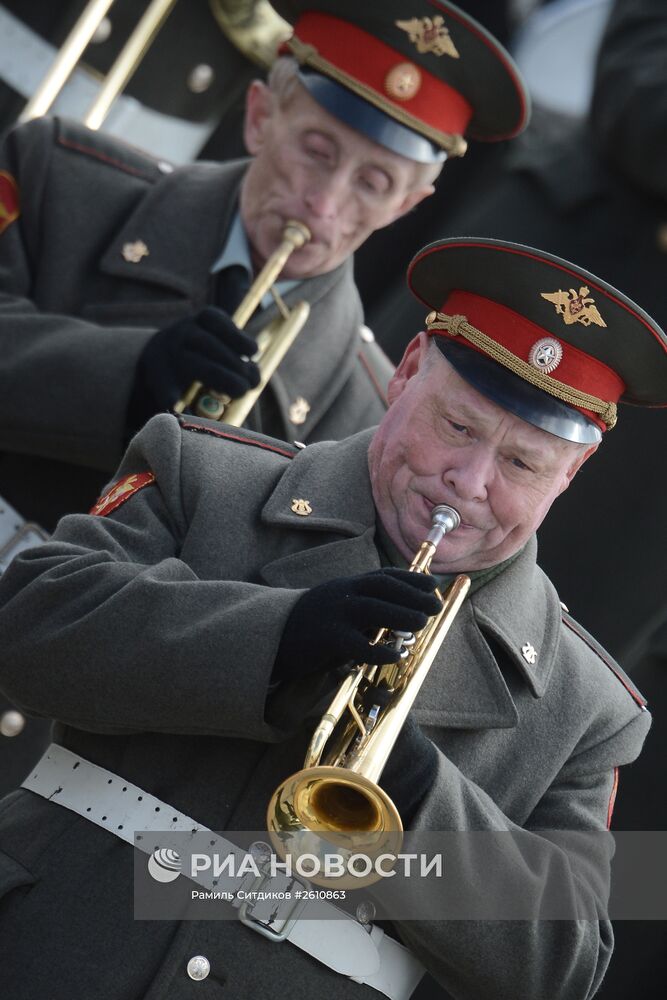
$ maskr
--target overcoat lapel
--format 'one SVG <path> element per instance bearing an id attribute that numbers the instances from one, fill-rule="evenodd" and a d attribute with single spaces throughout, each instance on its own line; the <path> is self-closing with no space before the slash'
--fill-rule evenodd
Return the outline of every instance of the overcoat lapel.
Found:
<path id="1" fill-rule="evenodd" d="M 535 697 L 542 697 L 546 691 L 557 656 L 562 626 L 562 611 L 556 590 L 536 563 L 537 541 L 533 535 L 519 557 L 503 573 L 477 592 L 472 599 L 476 621 L 484 633 L 492 637 L 501 645 Z M 529 594 L 530 602 L 522 598 Z"/>
<path id="2" fill-rule="evenodd" d="M 239 186 L 246 167 L 246 162 L 234 162 L 229 164 L 196 163 L 163 176 L 148 192 L 114 238 L 101 258 L 100 267 L 103 272 L 130 281 L 151 282 L 184 295 L 197 308 L 206 304 L 211 266 L 222 248 L 237 203 Z M 137 263 L 126 260 L 123 251 L 124 246 L 142 239 L 149 253 Z M 179 217 L 188 223 L 181 228 L 173 224 Z"/>
<path id="3" fill-rule="evenodd" d="M 194 312 L 209 301 L 210 269 L 224 246 L 238 202 L 239 189 L 248 161 L 237 161 L 229 164 L 197 163 L 162 177 L 148 192 L 104 251 L 99 264 L 102 272 L 129 282 L 152 283 L 184 297 Z M 311 315 L 294 345 L 271 380 L 270 391 L 274 394 L 287 438 L 307 437 L 342 389 L 357 361 L 356 338 L 363 316 L 354 280 L 351 258 L 329 273 L 305 280 L 284 296 L 288 307 L 303 299 L 311 305 Z M 247 325 L 247 331 L 254 336 L 280 314 L 274 303 L 269 308 L 258 310 Z M 290 407 L 302 396 L 310 406 L 305 422 L 297 426 L 290 420 Z M 139 262 L 125 260 L 124 247 L 142 240 L 149 251 Z M 164 323 L 163 302 L 156 313 L 156 326 Z M 174 227 L 174 218 L 187 219 L 187 227 Z"/>

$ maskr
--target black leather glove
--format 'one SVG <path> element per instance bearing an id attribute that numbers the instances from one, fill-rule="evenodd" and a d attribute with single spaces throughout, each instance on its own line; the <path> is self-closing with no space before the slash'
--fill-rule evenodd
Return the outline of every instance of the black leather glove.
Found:
<path id="1" fill-rule="evenodd" d="M 126 420 L 128 436 L 138 429 L 154 414 L 171 408 L 193 381 L 200 381 L 207 388 L 238 398 L 257 385 L 260 377 L 257 364 L 242 357 L 250 357 L 256 352 L 256 344 L 253 338 L 239 330 L 227 314 L 217 307 L 208 306 L 195 315 L 183 318 L 155 333 L 145 346 L 138 360 L 128 406 Z"/>
<path id="2" fill-rule="evenodd" d="M 423 799 L 435 780 L 438 762 L 438 753 L 434 745 L 422 732 L 418 724 L 408 715 L 379 781 L 380 786 L 387 792 L 396 805 L 405 828 L 409 826 Z"/>
<path id="3" fill-rule="evenodd" d="M 351 661 L 378 664 L 397 662 L 400 654 L 389 646 L 370 646 L 369 641 L 379 627 L 384 626 L 395 629 L 416 632 L 425 627 L 428 618 L 441 610 L 441 603 L 433 592 L 437 584 L 433 577 L 393 568 L 386 568 L 355 576 L 335 579 L 316 586 L 302 595 L 294 607 L 284 629 L 274 666 L 273 681 L 289 679 L 313 672 L 327 672 Z"/>

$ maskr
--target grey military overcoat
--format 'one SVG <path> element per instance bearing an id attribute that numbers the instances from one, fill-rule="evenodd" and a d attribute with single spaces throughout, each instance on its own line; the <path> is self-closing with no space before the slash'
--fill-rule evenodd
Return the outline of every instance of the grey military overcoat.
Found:
<path id="1" fill-rule="evenodd" d="M 286 445 L 219 425 L 183 423 L 166 415 L 154 418 L 130 446 L 118 476 L 149 471 L 155 478 L 106 516 L 73 515 L 63 519 L 50 543 L 17 557 L 0 584 L 0 684 L 26 710 L 58 718 L 58 741 L 129 780 L 213 829 L 263 829 L 266 804 L 278 781 L 300 767 L 312 723 L 303 723 L 313 698 L 307 688 L 290 686 L 268 691 L 276 651 L 287 616 L 303 590 L 332 577 L 368 571 L 381 564 L 374 541 L 376 520 L 367 467 L 368 431 L 338 443 L 319 443 L 296 453 Z M 439 749 L 439 772 L 415 819 L 416 830 L 523 830 L 537 846 L 543 830 L 606 830 L 619 766 L 636 758 L 650 721 L 641 697 L 561 608 L 556 593 L 536 564 L 534 540 L 512 564 L 465 602 L 415 704 L 414 716 Z M 5 798 L 0 809 L 0 952 L 12 998 L 95 996 L 96 1000 L 311 997 L 370 998 L 378 995 L 318 964 L 289 944 L 274 945 L 236 922 L 132 922 L 132 850 L 111 833 L 24 789 Z M 450 995 L 463 1000 L 584 1000 L 592 995 L 607 965 L 611 946 L 610 924 L 602 922 L 403 922 L 396 928 Z M 194 954 L 206 954 L 213 970 L 204 984 L 191 982 L 185 964 Z M 596 885 L 579 878 L 578 891 L 600 912 Z M 292 510 L 294 499 L 309 499 L 313 514 L 301 516 Z M 576 878 L 566 865 L 558 868 L 566 889 Z M 521 654 L 526 642 L 537 652 L 532 665 Z"/>
<path id="2" fill-rule="evenodd" d="M 10 133 L 0 153 L 0 170 L 16 180 L 21 215 L 0 233 L 0 352 L 0 493 L 21 513 L 50 529 L 62 513 L 87 510 L 122 457 L 126 409 L 138 357 L 154 331 L 210 302 L 210 268 L 224 246 L 246 164 L 197 163 L 174 170 L 109 137 L 60 120 L 39 119 Z M 263 432 L 287 440 L 337 439 L 377 424 L 385 409 L 384 390 L 393 368 L 377 344 L 361 339 L 362 311 L 349 260 L 330 273 L 303 281 L 285 297 L 288 303 L 304 298 L 312 305 L 308 323 L 274 377 Z M 304 423 L 291 423 L 289 406 L 302 396 L 311 406 Z M 254 334 L 277 315 L 275 307 L 257 312 L 246 328 Z M 149 252 L 135 263 L 123 248 L 141 240 Z"/>

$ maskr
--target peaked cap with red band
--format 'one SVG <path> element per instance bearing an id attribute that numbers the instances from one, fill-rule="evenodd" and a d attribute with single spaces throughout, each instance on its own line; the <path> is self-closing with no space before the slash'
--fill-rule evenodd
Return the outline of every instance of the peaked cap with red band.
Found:
<path id="1" fill-rule="evenodd" d="M 415 295 L 432 310 L 426 321 L 427 329 L 458 373 L 484 395 L 530 423 L 567 440 L 591 444 L 616 423 L 617 401 L 650 406 L 667 406 L 667 336 L 641 308 L 609 284 L 572 263 L 539 250 L 517 244 L 482 238 L 452 238 L 428 245 L 415 256 L 408 269 L 408 284 Z"/>
<path id="2" fill-rule="evenodd" d="M 409 139 L 401 144 L 400 129 L 424 137 L 429 145 L 454 156 L 465 153 L 465 137 L 491 141 L 514 137 L 526 126 L 530 112 L 529 96 L 514 61 L 496 39 L 472 18 L 445 0 L 385 0 L 363 3 L 358 0 L 273 0 L 274 9 L 294 26 L 294 34 L 281 51 L 291 52 L 309 73 L 301 77 L 315 99 L 335 116 L 397 152 L 417 160 L 444 158 L 411 151 Z M 395 127 L 382 129 L 382 116 Z"/>

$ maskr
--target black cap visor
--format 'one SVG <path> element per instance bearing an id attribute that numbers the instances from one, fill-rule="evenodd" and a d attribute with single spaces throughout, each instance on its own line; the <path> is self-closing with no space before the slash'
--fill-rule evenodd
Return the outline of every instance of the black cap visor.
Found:
<path id="1" fill-rule="evenodd" d="M 527 422 L 555 436 L 575 443 L 592 444 L 600 442 L 602 438 L 601 429 L 583 414 L 534 386 L 485 355 L 463 344 L 457 343 L 441 336 L 432 337 L 441 352 L 462 378 L 488 399 Z"/>
<path id="2" fill-rule="evenodd" d="M 301 70 L 298 75 L 301 82 L 316 102 L 337 119 L 391 151 L 409 159 L 422 163 L 437 163 L 446 160 L 447 154 L 423 136 L 403 125 L 337 82 L 314 71 Z"/>

